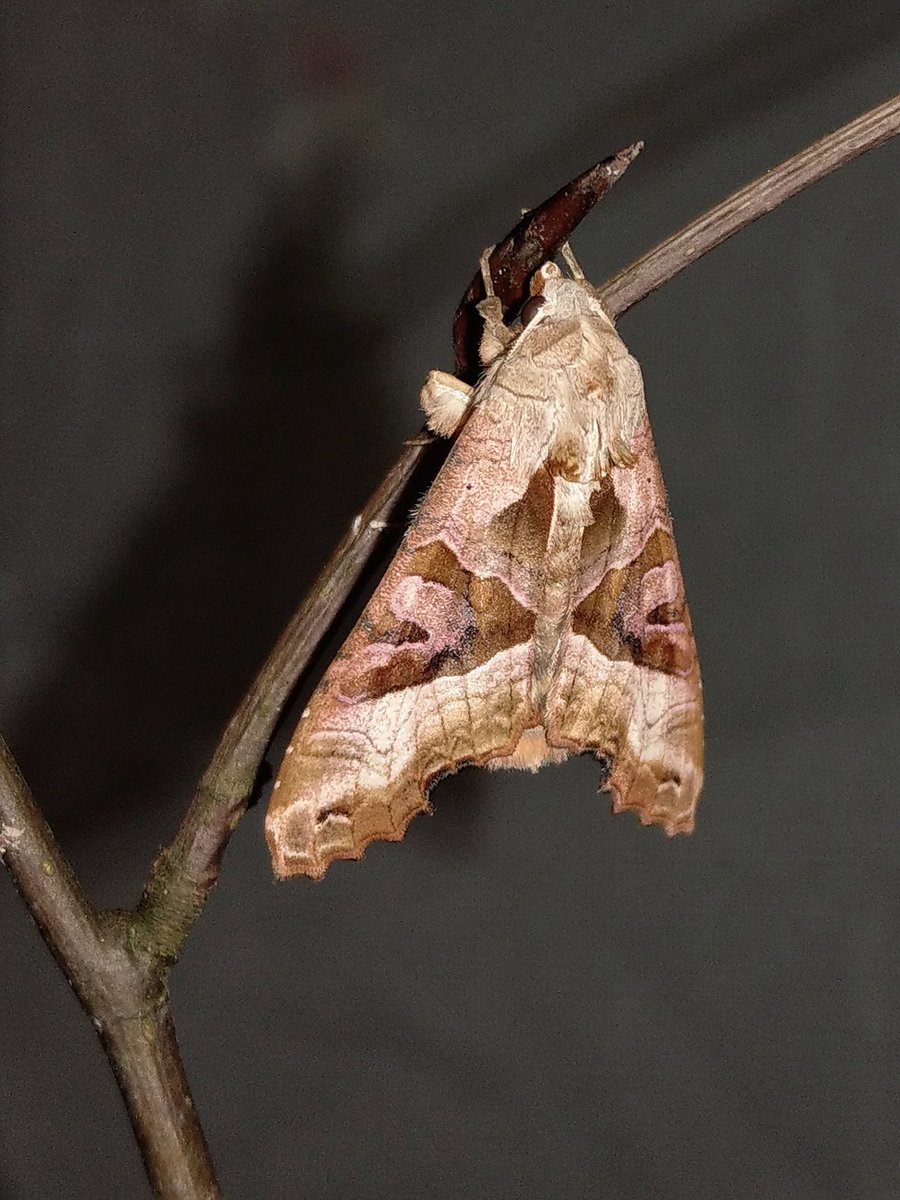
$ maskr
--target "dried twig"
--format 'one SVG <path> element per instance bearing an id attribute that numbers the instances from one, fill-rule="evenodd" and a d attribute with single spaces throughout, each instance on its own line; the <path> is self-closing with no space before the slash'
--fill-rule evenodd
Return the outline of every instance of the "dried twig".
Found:
<path id="1" fill-rule="evenodd" d="M 0 851 L 16 885 L 50 949 L 94 1023 L 122 1092 L 150 1180 L 158 1196 L 213 1200 L 219 1193 L 205 1138 L 192 1104 L 167 1001 L 165 963 L 156 953 L 133 945 L 131 915 L 96 910 L 88 901 L 4 743 L 0 739 Z"/>
<path id="2" fill-rule="evenodd" d="M 284 703 L 373 555 L 381 531 L 397 509 L 413 474 L 434 442 L 424 433 L 410 441 L 324 568 L 230 721 L 174 839 L 152 866 L 140 905 L 130 912 L 96 910 L 84 895 L 4 743 L 0 739 L 0 853 L 48 945 L 95 1024 L 122 1091 L 152 1185 L 158 1196 L 209 1200 L 220 1195 L 204 1137 L 194 1110 L 178 1051 L 167 1000 L 167 974 L 216 879 L 229 837 L 246 806 L 260 763 Z M 794 193 L 900 131 L 900 97 L 895 97 L 821 140 L 737 192 L 630 265 L 599 290 L 611 312 L 618 316 L 690 263 Z M 524 219 L 495 252 L 506 306 L 520 300 L 528 273 L 554 252 L 594 202 L 626 168 L 640 147 L 633 147 L 585 173 Z M 462 368 L 470 368 L 471 326 L 464 307 L 456 343 Z M 464 304 L 473 304 L 480 280 L 474 280 Z"/>
<path id="3" fill-rule="evenodd" d="M 627 266 L 600 289 L 601 297 L 615 316 L 623 313 L 672 278 L 688 265 L 798 192 L 867 151 L 880 145 L 900 132 L 900 98 L 898 94 L 768 171 L 731 195 Z"/>
<path id="4" fill-rule="evenodd" d="M 489 262 L 494 290 L 506 310 L 522 301 L 526 284 L 537 267 L 557 254 L 562 244 L 596 203 L 621 177 L 643 148 L 643 143 L 638 142 L 593 166 L 566 185 L 536 209 L 528 211 L 505 239 L 494 247 Z M 482 321 L 475 306 L 486 296 L 481 272 L 474 277 L 460 303 L 454 318 L 453 338 L 458 376 L 472 381 L 481 367 L 478 352 Z"/>

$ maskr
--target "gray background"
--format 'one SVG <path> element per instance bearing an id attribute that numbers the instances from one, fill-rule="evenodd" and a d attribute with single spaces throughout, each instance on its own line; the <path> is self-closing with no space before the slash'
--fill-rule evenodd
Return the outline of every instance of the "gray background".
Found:
<path id="1" fill-rule="evenodd" d="M 465 772 L 442 784 L 401 845 L 373 845 L 362 864 L 338 864 L 321 884 L 271 882 L 258 805 L 238 827 L 219 883 L 173 977 L 174 1010 L 197 1104 L 229 1197 L 886 1198 L 900 1188 L 898 1153 L 898 648 L 897 145 L 875 151 L 764 219 L 621 319 L 620 332 L 642 363 L 702 659 L 708 718 L 708 775 L 696 836 L 673 841 L 608 812 L 588 759 L 532 775 Z M 5 87 L 2 727 L 94 898 L 107 905 L 133 903 L 153 852 L 170 835 L 225 718 L 317 568 L 417 421 L 417 388 L 428 367 L 450 365 L 449 318 L 485 244 L 582 167 L 640 136 L 648 149 L 575 238 L 586 271 L 598 281 L 727 191 L 896 90 L 900 27 L 897 3 L 766 0 L 587 4 L 344 3 L 323 11 L 281 4 L 55 4 L 35 0 L 7 22 Z M 4 1197 L 145 1197 L 148 1193 L 113 1082 L 88 1024 L 4 878 L 0 914 L 2 944 L 0 1190 Z"/>

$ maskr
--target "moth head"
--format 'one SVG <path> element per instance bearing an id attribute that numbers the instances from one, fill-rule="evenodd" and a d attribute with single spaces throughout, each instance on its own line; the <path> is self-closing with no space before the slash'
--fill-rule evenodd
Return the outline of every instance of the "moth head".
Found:
<path id="1" fill-rule="evenodd" d="M 536 320 L 551 317 L 576 317 L 584 315 L 598 316 L 611 328 L 615 327 L 594 289 L 586 280 L 566 277 L 556 263 L 550 261 L 538 268 L 533 275 L 530 284 L 530 298 L 522 308 L 521 319 L 523 328 Z"/>

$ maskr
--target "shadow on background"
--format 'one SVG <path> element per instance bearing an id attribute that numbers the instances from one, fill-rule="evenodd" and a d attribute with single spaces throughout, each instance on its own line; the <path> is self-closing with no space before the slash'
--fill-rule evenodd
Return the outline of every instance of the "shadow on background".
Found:
<path id="1" fill-rule="evenodd" d="M 222 351 L 221 387 L 189 430 L 188 461 L 181 481 L 135 538 L 84 616 L 79 635 L 61 650 L 54 674 L 12 733 L 17 753 L 54 827 L 65 841 L 130 808 L 147 808 L 192 775 L 342 527 L 379 469 L 369 451 L 385 401 L 382 362 L 384 332 L 377 310 L 335 293 L 330 261 L 340 239 L 349 164 L 336 164 L 308 189 L 303 210 L 287 202 L 275 205 L 242 279 L 236 282 L 232 333 Z M 171 812 L 155 814 L 161 837 L 171 822 Z"/>

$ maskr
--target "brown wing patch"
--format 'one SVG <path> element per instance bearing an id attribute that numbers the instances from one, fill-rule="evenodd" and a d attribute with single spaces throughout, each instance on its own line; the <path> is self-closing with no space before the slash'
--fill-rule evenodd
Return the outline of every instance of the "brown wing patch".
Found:
<path id="1" fill-rule="evenodd" d="M 532 567 L 534 563 L 542 561 L 547 545 L 554 507 L 554 485 L 550 474 L 546 468 L 540 468 L 534 473 L 523 496 L 506 507 L 489 521 L 484 531 L 484 542 L 501 563 L 505 557 L 507 567 Z"/>
<path id="2" fill-rule="evenodd" d="M 686 674 L 691 668 L 695 654 L 673 538 L 667 530 L 657 528 L 651 535 L 639 556 L 622 568 L 610 570 L 595 590 L 577 606 L 573 615 L 572 631 L 587 637 L 601 654 L 613 661 L 627 659 L 639 666 L 645 666 L 670 674 Z"/>
<path id="3" fill-rule="evenodd" d="M 394 691 L 423 684 L 448 675 L 462 675 L 487 662 L 499 652 L 530 641 L 536 617 L 515 599 L 507 586 L 498 578 L 481 579 L 464 569 L 451 549 L 437 542 L 413 551 L 405 564 L 405 573 L 389 591 L 378 591 L 359 625 L 367 639 L 336 659 L 335 683 L 345 700 L 374 699 Z"/>
<path id="4" fill-rule="evenodd" d="M 606 476 L 591 497 L 590 506 L 594 520 L 584 531 L 581 546 L 581 557 L 580 576 L 584 576 L 589 569 L 593 573 L 592 578 L 601 576 L 609 558 L 611 550 L 620 542 L 626 519 L 626 513 L 615 492 L 611 478 Z M 583 595 L 585 588 L 580 577 L 578 594 Z"/>

